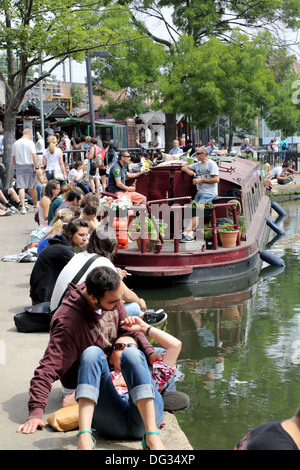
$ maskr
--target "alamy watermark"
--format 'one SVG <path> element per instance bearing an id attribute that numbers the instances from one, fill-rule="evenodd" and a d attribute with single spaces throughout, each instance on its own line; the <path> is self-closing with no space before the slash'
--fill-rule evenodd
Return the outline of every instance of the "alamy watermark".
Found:
<path id="1" fill-rule="evenodd" d="M 108 236 L 112 237 L 117 235 L 119 230 L 125 230 L 129 233 L 131 240 L 135 240 L 140 237 L 146 239 L 150 236 L 151 239 L 157 239 L 159 231 L 163 223 L 163 238 L 167 240 L 172 239 L 176 240 L 181 238 L 182 233 L 189 225 L 193 218 L 197 218 L 197 229 L 195 232 L 195 241 L 204 241 L 204 208 L 198 207 L 192 208 L 191 204 L 183 206 L 176 204 L 170 206 L 166 203 L 161 204 L 151 204 L 151 213 L 148 213 L 145 206 L 132 206 L 129 212 L 125 209 L 121 210 L 117 213 L 109 208 L 100 208 L 98 215 L 101 222 L 97 229 L 96 228 L 98 237 L 103 239 Z M 124 220 L 125 227 L 116 226 L 116 218 Z"/>

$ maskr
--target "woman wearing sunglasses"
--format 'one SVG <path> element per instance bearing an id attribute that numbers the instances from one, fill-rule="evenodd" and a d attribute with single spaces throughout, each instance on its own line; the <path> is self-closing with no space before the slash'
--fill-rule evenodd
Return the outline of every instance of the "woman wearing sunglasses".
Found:
<path id="1" fill-rule="evenodd" d="M 106 371 L 102 365 L 101 387 L 97 404 L 83 398 L 78 399 L 79 411 L 79 438 L 78 449 L 91 449 L 91 427 L 95 428 L 100 434 L 116 439 L 143 438 L 142 445 L 144 449 L 159 450 L 163 449 L 163 445 L 159 437 L 158 429 L 162 421 L 164 406 L 160 393 L 164 388 L 175 372 L 175 364 L 181 349 L 181 342 L 166 332 L 148 325 L 139 317 L 127 317 L 122 323 L 122 327 L 128 331 L 128 335 L 124 334 L 116 339 L 108 360 L 112 370 L 110 373 L 108 363 Z M 142 333 L 158 342 L 165 350 L 162 361 L 156 361 L 150 369 L 144 354 L 139 348 L 138 339 L 133 335 L 138 332 Z"/>

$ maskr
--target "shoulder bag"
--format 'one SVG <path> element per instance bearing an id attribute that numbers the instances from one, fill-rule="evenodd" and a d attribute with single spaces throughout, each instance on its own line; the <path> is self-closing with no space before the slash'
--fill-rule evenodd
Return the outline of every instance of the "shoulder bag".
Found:
<path id="1" fill-rule="evenodd" d="M 27 307 L 24 307 L 24 311 L 15 315 L 14 318 L 15 325 L 18 332 L 28 333 L 37 332 L 49 332 L 50 328 L 50 324 L 52 317 L 56 310 L 54 311 L 50 311 L 50 302 L 44 302 L 39 304 L 38 304 Z M 77 284 L 94 260 L 100 256 L 95 254 L 86 262 L 74 277 L 70 283 Z M 66 288 L 60 300 L 57 308 L 59 307 L 61 303 L 63 298 L 67 291 L 67 288 Z"/>

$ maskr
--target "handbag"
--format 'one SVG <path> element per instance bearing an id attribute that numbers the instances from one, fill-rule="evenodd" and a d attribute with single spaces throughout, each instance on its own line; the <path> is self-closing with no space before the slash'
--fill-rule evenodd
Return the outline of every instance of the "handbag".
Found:
<path id="1" fill-rule="evenodd" d="M 97 168 L 97 166 L 94 160 L 90 160 L 90 167 L 89 172 L 90 176 L 95 176 Z"/>
<path id="2" fill-rule="evenodd" d="M 28 333 L 39 332 L 49 332 L 51 320 L 53 315 L 57 309 L 54 311 L 50 311 L 50 302 L 42 302 L 42 303 L 34 305 L 28 307 L 24 307 L 24 311 L 19 313 L 14 316 L 14 321 L 18 332 Z M 74 277 L 70 283 L 77 284 L 84 274 L 88 268 L 99 255 L 94 255 L 87 261 Z M 67 287 L 61 297 L 61 298 L 57 308 L 59 307 L 61 303 L 63 298 L 67 291 Z"/>
<path id="3" fill-rule="evenodd" d="M 60 432 L 73 430 L 78 428 L 79 424 L 79 417 L 78 404 L 62 408 L 57 411 L 53 413 L 48 417 L 47 421 L 52 428 Z"/>
<path id="4" fill-rule="evenodd" d="M 54 169 L 54 179 L 60 182 L 63 181 L 64 181 L 64 176 L 62 171 L 60 167 Z"/>

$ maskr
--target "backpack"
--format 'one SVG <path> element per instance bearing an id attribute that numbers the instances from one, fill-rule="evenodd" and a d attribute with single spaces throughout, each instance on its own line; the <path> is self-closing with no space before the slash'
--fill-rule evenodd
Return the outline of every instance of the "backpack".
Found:
<path id="1" fill-rule="evenodd" d="M 98 167 L 103 167 L 104 165 L 102 154 L 100 149 L 97 145 L 95 151 L 95 162 L 97 167 L 100 168 Z M 97 151 L 97 155 L 96 153 Z"/>

